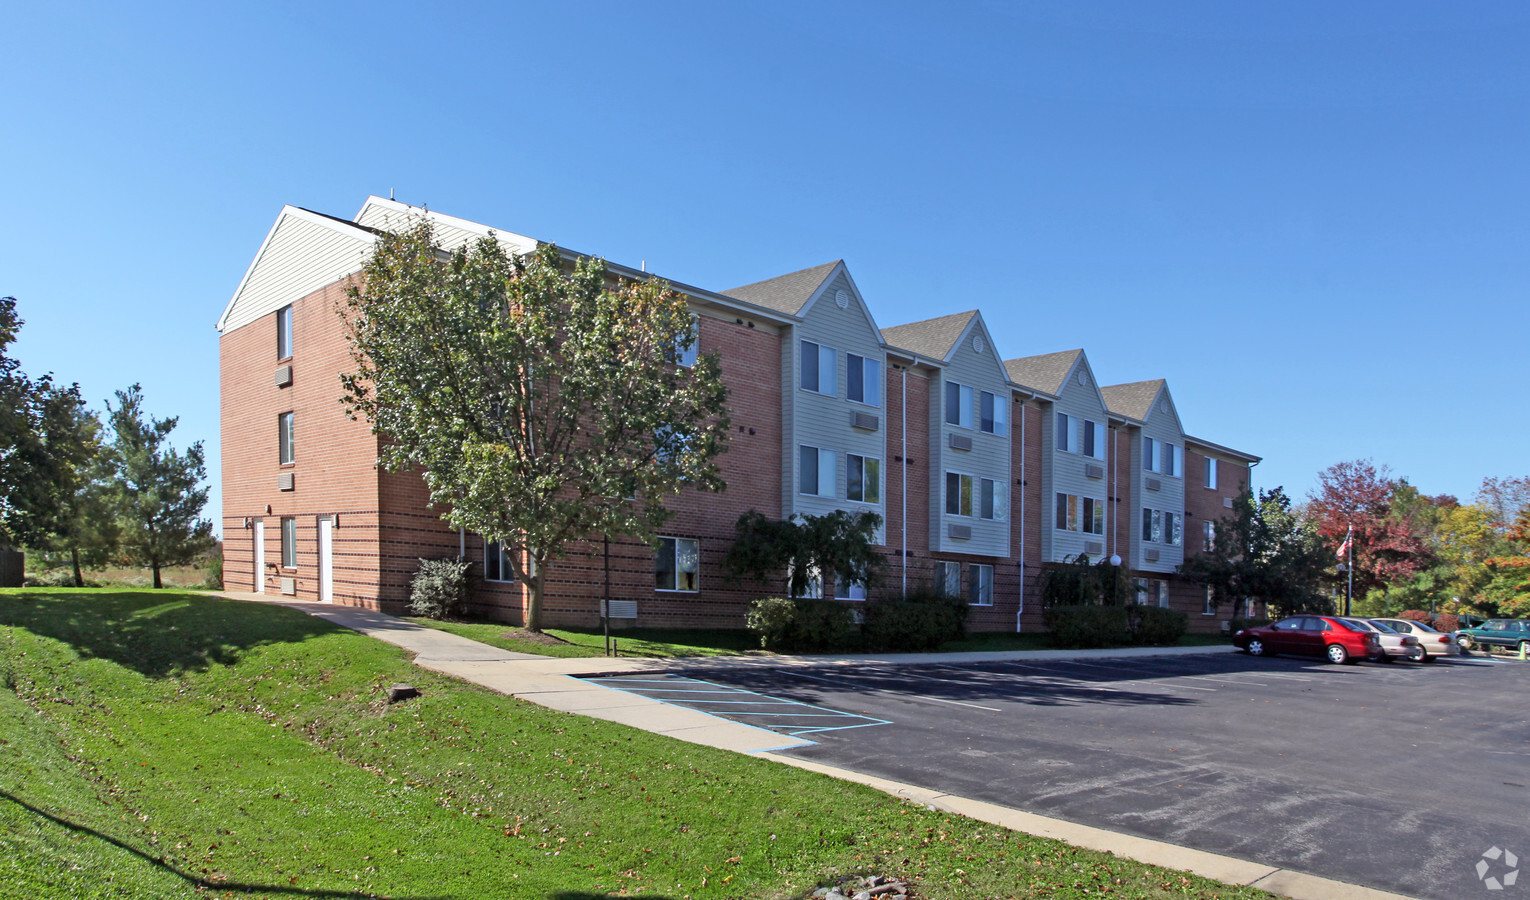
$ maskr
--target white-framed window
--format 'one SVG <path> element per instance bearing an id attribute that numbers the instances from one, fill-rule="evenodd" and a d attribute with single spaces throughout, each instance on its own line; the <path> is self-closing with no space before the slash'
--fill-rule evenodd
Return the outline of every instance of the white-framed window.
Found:
<path id="1" fill-rule="evenodd" d="M 1202 615 L 1210 616 L 1216 614 L 1216 606 L 1213 586 L 1207 585 L 1204 590 L 1204 598 Z"/>
<path id="2" fill-rule="evenodd" d="M 863 403 L 872 406 L 880 407 L 881 365 L 879 361 L 854 354 L 846 353 L 847 387 L 847 399 Z"/>
<path id="3" fill-rule="evenodd" d="M 960 596 L 961 588 L 961 563 L 942 561 L 934 563 L 934 586 L 937 591 L 949 597 L 955 597 Z"/>
<path id="4" fill-rule="evenodd" d="M 1170 476 L 1178 476 L 1181 469 L 1181 449 L 1176 445 L 1168 443 L 1163 443 L 1161 448 L 1160 455 L 1163 467 L 1162 474 Z"/>
<path id="5" fill-rule="evenodd" d="M 1143 451 L 1143 467 L 1144 471 L 1157 471 L 1156 443 L 1154 439 L 1150 437 L 1144 436 L 1142 445 Z"/>
<path id="6" fill-rule="evenodd" d="M 655 557 L 655 584 L 658 591 L 698 592 L 699 588 L 699 540 L 671 537 L 660 537 Z"/>
<path id="7" fill-rule="evenodd" d="M 1154 605 L 1164 608 L 1169 608 L 1169 586 L 1167 581 L 1159 579 L 1136 578 L 1134 582 L 1135 592 L 1135 603 L 1142 605 Z"/>
<path id="8" fill-rule="evenodd" d="M 803 340 L 799 343 L 801 348 L 800 371 L 800 384 L 802 389 L 831 396 L 837 396 L 837 374 L 836 351 L 832 348 L 810 341 Z"/>
<path id="9" fill-rule="evenodd" d="M 278 360 L 290 358 L 293 352 L 293 307 L 289 305 L 278 310 L 276 315 L 277 343 Z"/>
<path id="10" fill-rule="evenodd" d="M 846 454 L 847 470 L 847 499 L 872 504 L 880 504 L 880 459 L 851 454 Z"/>
<path id="11" fill-rule="evenodd" d="M 1143 436 L 1143 458 L 1144 470 L 1170 476 L 1178 476 L 1181 468 L 1181 448 L 1174 444 Z"/>
<path id="12" fill-rule="evenodd" d="M 795 598 L 812 599 L 823 599 L 823 581 L 821 573 L 815 566 L 808 570 L 806 584 L 799 588 L 793 587 L 791 596 Z M 788 584 L 793 585 L 795 574 L 793 568 L 788 567 Z"/>
<path id="13" fill-rule="evenodd" d="M 280 536 L 281 568 L 286 569 L 295 569 L 297 565 L 297 522 L 295 517 L 281 517 L 280 522 Z"/>
<path id="14" fill-rule="evenodd" d="M 972 517 L 974 509 L 974 476 L 952 472 L 946 472 L 946 514 Z"/>
<path id="15" fill-rule="evenodd" d="M 972 387 L 948 380 L 945 386 L 945 423 L 971 429 L 974 425 L 974 392 Z"/>
<path id="16" fill-rule="evenodd" d="M 1055 529 L 1094 534 L 1104 534 L 1105 505 L 1103 500 L 1095 498 L 1063 493 L 1056 493 Z"/>
<path id="17" fill-rule="evenodd" d="M 993 566 L 986 564 L 971 564 L 968 568 L 968 589 L 967 596 L 969 605 L 980 606 L 993 606 Z"/>
<path id="18" fill-rule="evenodd" d="M 694 366 L 699 354 L 699 317 L 692 313 L 690 331 L 685 335 L 677 337 L 676 343 L 671 354 L 671 359 L 679 365 L 688 368 Z"/>
<path id="19" fill-rule="evenodd" d="M 1208 552 L 1212 551 L 1214 546 L 1216 526 L 1214 521 L 1210 520 L 1204 520 L 1203 526 L 1204 550 Z"/>
<path id="20" fill-rule="evenodd" d="M 847 579 L 842 576 L 835 576 L 835 598 L 840 600 L 863 601 L 867 600 L 867 586 L 864 578 Z"/>
<path id="21" fill-rule="evenodd" d="M 1209 489 L 1216 489 L 1218 486 L 1218 460 L 1210 457 L 1206 457 L 1204 471 L 1204 486 Z"/>
<path id="22" fill-rule="evenodd" d="M 290 411 L 279 414 L 278 418 L 279 446 L 279 458 L 280 464 L 292 464 L 295 460 L 294 413 Z"/>
<path id="23" fill-rule="evenodd" d="M 1105 453 L 1105 424 L 1091 420 L 1084 419 L 1059 412 L 1056 416 L 1056 448 L 1060 450 L 1103 460 Z"/>
<path id="24" fill-rule="evenodd" d="M 836 476 L 835 455 L 834 451 L 803 445 L 799 445 L 799 493 L 811 496 L 834 497 L 836 488 Z"/>
<path id="25" fill-rule="evenodd" d="M 515 580 L 514 569 L 509 557 L 509 552 L 500 542 L 484 539 L 484 580 L 488 582 L 511 582 Z"/>
<path id="26" fill-rule="evenodd" d="M 1141 539 L 1146 542 L 1159 543 L 1177 546 L 1182 543 L 1182 515 L 1176 512 L 1145 508 L 1142 511 L 1142 528 Z"/>
<path id="27" fill-rule="evenodd" d="M 985 433 L 1002 435 L 1006 433 L 1007 425 L 1007 404 L 1004 397 L 982 390 L 979 394 L 979 430 Z"/>
<path id="28" fill-rule="evenodd" d="M 984 478 L 979 479 L 978 518 L 1000 521 L 1004 521 L 1007 516 L 1007 501 L 1008 497 L 1005 482 Z"/>

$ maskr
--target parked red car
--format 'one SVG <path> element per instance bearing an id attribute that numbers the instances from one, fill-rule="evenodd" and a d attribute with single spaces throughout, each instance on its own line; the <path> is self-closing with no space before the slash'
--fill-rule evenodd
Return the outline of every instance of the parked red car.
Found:
<path id="1" fill-rule="evenodd" d="M 1351 624 L 1336 616 L 1301 615 L 1289 617 L 1268 625 L 1240 630 L 1233 637 L 1234 644 L 1253 656 L 1274 655 L 1278 653 L 1324 657 L 1336 664 L 1354 663 L 1364 659 L 1379 659 L 1384 652 L 1377 634 Z"/>

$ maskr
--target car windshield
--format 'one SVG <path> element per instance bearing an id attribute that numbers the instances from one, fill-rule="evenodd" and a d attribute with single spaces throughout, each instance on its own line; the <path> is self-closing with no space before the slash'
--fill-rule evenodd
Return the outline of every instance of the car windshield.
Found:
<path id="1" fill-rule="evenodd" d="M 1338 619 L 1339 623 L 1351 631 L 1357 632 L 1378 631 L 1374 626 L 1366 627 L 1370 624 L 1358 620 Z"/>

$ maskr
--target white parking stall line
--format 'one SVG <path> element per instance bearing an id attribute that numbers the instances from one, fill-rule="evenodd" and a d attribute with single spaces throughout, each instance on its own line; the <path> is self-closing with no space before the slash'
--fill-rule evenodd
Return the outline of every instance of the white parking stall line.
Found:
<path id="1" fill-rule="evenodd" d="M 663 703 L 696 709 L 709 715 L 728 718 L 750 724 L 747 720 L 767 718 L 819 719 L 853 720 L 854 724 L 835 726 L 798 726 L 779 724 L 769 727 L 762 723 L 759 727 L 793 736 L 890 724 L 889 721 L 762 694 L 746 689 L 719 684 L 685 676 L 674 675 L 661 678 L 627 678 L 620 676 L 586 679 L 608 688 L 638 694 Z M 671 695 L 691 695 L 696 694 L 733 694 L 761 698 L 754 700 L 705 699 Z M 796 709 L 778 712 L 744 709 L 717 709 L 718 705 L 769 707 L 792 707 Z M 647 687 L 629 688 L 628 685 L 673 685 L 677 682 L 687 687 Z M 692 689 L 689 685 L 705 686 L 712 689 Z M 713 706 L 711 710 L 698 708 L 702 706 Z"/>

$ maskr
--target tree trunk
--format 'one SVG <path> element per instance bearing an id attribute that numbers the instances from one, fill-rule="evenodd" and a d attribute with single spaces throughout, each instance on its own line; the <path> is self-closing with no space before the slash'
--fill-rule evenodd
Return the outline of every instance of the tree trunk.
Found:
<path id="1" fill-rule="evenodd" d="M 530 579 L 529 590 L 529 598 L 524 627 L 527 632 L 541 632 L 541 611 L 543 595 L 543 586 L 542 567 L 537 564 L 535 575 Z"/>
<path id="2" fill-rule="evenodd" d="M 151 560 L 151 565 L 153 580 L 153 589 L 162 589 L 160 565 L 159 560 Z"/>
<path id="3" fill-rule="evenodd" d="M 75 587 L 80 588 L 84 587 L 82 572 L 79 559 L 79 552 L 77 547 L 71 547 L 71 557 Z"/>

